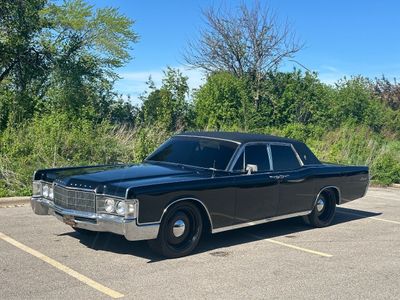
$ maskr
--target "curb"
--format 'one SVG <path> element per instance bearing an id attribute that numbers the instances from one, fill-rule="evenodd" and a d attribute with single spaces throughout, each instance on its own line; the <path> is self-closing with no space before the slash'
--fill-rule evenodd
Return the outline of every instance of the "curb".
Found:
<path id="1" fill-rule="evenodd" d="M 28 197 L 10 197 L 0 198 L 0 207 L 5 207 L 19 205 L 28 204 L 30 200 L 30 197 L 26 196 Z"/>

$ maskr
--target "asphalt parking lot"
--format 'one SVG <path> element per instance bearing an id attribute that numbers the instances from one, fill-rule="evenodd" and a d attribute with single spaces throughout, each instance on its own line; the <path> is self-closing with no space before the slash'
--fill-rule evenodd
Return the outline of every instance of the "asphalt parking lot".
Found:
<path id="1" fill-rule="evenodd" d="M 163 299 L 167 298 L 202 299 L 294 299 L 400 299 L 400 189 L 389 188 L 385 189 L 371 188 L 366 197 L 339 207 L 333 225 L 327 228 L 317 229 L 304 225 L 301 218 L 280 221 L 218 234 L 204 239 L 196 253 L 187 257 L 171 260 L 164 260 L 150 252 L 145 242 L 128 242 L 122 237 L 105 233 L 91 237 L 76 233 L 66 225 L 49 216 L 37 216 L 33 214 L 29 205 L 0 209 L 0 299 L 54 299 L 62 298 L 109 299 L 113 297 L 123 297 L 129 299 Z"/>

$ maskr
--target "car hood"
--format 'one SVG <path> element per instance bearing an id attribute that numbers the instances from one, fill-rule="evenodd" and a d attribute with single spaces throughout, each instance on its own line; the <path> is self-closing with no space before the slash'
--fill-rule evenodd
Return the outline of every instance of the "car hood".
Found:
<path id="1" fill-rule="evenodd" d="M 210 177 L 209 170 L 202 171 L 195 168 L 183 167 L 176 165 L 143 163 L 135 165 L 111 165 L 87 167 L 69 168 L 38 171 L 40 174 L 35 175 L 36 178 L 40 175 L 41 179 L 48 181 L 53 181 L 57 184 L 68 187 L 96 190 L 99 193 L 124 197 L 127 189 L 142 186 L 166 183 L 192 180 L 196 178 Z"/>

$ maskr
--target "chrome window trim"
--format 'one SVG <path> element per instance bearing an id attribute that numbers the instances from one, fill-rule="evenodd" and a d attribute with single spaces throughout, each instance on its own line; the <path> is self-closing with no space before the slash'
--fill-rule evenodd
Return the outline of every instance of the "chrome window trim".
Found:
<path id="1" fill-rule="evenodd" d="M 310 214 L 313 211 L 307 210 L 309 211 L 304 211 L 278 216 L 268 218 L 259 220 L 246 222 L 238 224 L 222 227 L 216 229 L 212 229 L 213 234 L 225 231 L 237 229 L 250 226 L 257 225 L 261 224 L 275 221 L 294 217 L 303 216 Z"/>
<path id="2" fill-rule="evenodd" d="M 301 158 L 293 145 L 294 144 L 290 144 L 292 149 L 295 154 L 295 155 L 297 158 L 301 166 L 304 166 L 305 165 L 302 159 Z"/>
<path id="3" fill-rule="evenodd" d="M 305 165 L 303 161 L 301 159 L 299 155 L 294 147 L 292 143 L 280 142 L 269 142 L 270 145 L 274 145 L 285 146 L 291 147 L 291 148 L 295 155 L 300 165 L 300 167 L 303 167 Z M 271 152 L 271 157 L 272 155 L 272 150 Z M 291 170 L 287 170 L 285 171 L 289 171 Z M 295 170 L 297 169 L 292 169 Z"/>
<path id="4" fill-rule="evenodd" d="M 199 135 L 179 135 L 179 134 L 170 138 L 179 137 L 189 137 L 202 138 L 216 140 L 231 142 L 236 144 L 241 145 L 242 143 L 238 141 L 234 140 L 227 139 L 221 138 L 211 137 Z"/>
<path id="5" fill-rule="evenodd" d="M 246 156 L 245 151 L 246 146 L 259 145 L 265 145 L 266 147 L 270 169 L 264 172 L 258 172 L 253 174 L 259 174 L 267 172 L 273 171 L 272 159 L 270 153 L 269 149 L 268 151 L 269 146 L 269 142 L 259 141 L 256 142 L 249 142 L 241 145 L 236 155 L 235 152 L 232 159 L 232 163 L 229 163 L 228 165 L 228 169 L 226 169 L 230 172 L 234 172 L 233 169 L 237 161 L 240 157 L 241 154 L 244 153 L 244 168 L 245 166 L 245 160 L 246 162 L 245 154 Z"/>
<path id="6" fill-rule="evenodd" d="M 268 156 L 269 156 L 270 167 L 273 172 L 274 169 L 273 164 L 272 153 L 270 144 L 268 144 L 267 147 Z"/>
<path id="7" fill-rule="evenodd" d="M 249 145 L 261 144 L 265 144 L 267 147 L 268 156 L 270 165 L 270 171 L 274 171 L 273 160 L 271 145 L 277 145 L 291 147 L 291 148 L 297 159 L 301 167 L 305 166 L 299 155 L 294 147 L 292 143 L 282 142 L 268 142 L 261 141 L 257 142 L 250 142 L 242 144 L 236 154 L 235 152 L 232 160 L 233 161 L 228 164 L 228 171 L 233 172 L 233 168 L 235 165 L 241 154 L 245 151 L 245 147 Z M 292 170 L 284 170 L 287 171 L 293 171 L 298 169 L 294 169 Z M 256 174 L 259 174 L 263 172 L 260 172 Z M 244 158 L 244 163 L 245 161 L 245 156 Z"/>

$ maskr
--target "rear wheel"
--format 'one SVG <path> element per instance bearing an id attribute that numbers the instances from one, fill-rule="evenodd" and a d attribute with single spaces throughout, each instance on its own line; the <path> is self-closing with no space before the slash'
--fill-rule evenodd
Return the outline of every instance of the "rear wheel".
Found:
<path id="1" fill-rule="evenodd" d="M 335 198 L 330 191 L 323 191 L 318 197 L 313 210 L 306 218 L 307 223 L 313 226 L 318 227 L 325 227 L 330 225 L 334 217 L 336 209 L 336 203 Z"/>
<path id="2" fill-rule="evenodd" d="M 199 243 L 203 227 L 202 217 L 197 207 L 191 203 L 187 202 L 183 202 L 175 205 L 167 211 L 162 220 L 159 232 L 157 239 L 148 241 L 150 248 L 156 252 L 168 258 L 175 258 L 185 256 L 191 253 Z"/>

